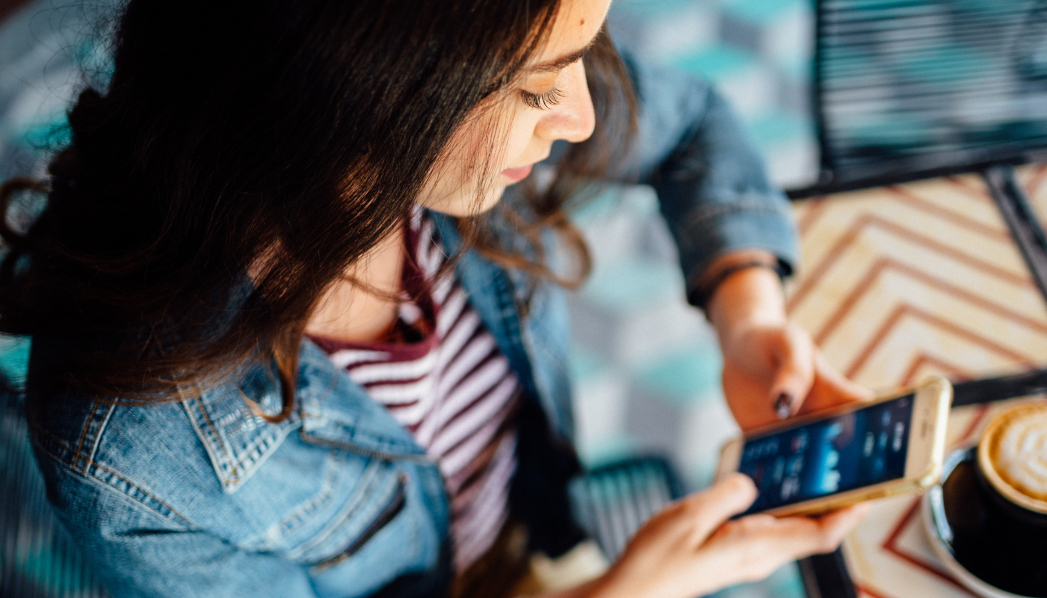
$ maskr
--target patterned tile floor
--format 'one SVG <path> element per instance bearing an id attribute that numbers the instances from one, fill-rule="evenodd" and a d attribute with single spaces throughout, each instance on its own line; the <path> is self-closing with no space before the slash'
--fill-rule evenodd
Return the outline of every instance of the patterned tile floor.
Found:
<path id="1" fill-rule="evenodd" d="M 757 145 L 766 156 L 772 178 L 784 187 L 799 187 L 812 183 L 818 172 L 815 130 L 810 111 L 808 86 L 814 35 L 813 3 L 802 0 L 616 0 L 612 6 L 609 27 L 615 39 L 646 57 L 710 79 L 732 103 Z"/>

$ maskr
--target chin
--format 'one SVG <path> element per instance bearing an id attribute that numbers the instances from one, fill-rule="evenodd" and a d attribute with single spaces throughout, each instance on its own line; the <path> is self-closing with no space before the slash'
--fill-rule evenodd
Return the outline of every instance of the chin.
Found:
<path id="1" fill-rule="evenodd" d="M 506 187 L 505 183 L 495 183 L 482 200 L 478 200 L 475 194 L 464 193 L 456 194 L 452 197 L 446 197 L 439 201 L 433 202 L 421 202 L 422 206 L 435 212 L 458 218 L 466 218 L 480 215 L 489 211 L 500 201 Z"/>

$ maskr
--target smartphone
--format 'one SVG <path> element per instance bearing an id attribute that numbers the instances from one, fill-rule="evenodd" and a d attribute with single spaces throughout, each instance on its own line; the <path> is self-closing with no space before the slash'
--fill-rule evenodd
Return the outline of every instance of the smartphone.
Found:
<path id="1" fill-rule="evenodd" d="M 758 498 L 743 515 L 762 512 L 778 516 L 819 513 L 870 499 L 926 488 L 937 482 L 941 474 L 948 414 L 952 399 L 952 386 L 945 378 L 934 377 L 915 387 L 900 390 L 867 403 L 861 403 L 806 416 L 757 430 L 727 443 L 722 450 L 717 479 L 737 470 L 753 479 L 759 491 Z"/>

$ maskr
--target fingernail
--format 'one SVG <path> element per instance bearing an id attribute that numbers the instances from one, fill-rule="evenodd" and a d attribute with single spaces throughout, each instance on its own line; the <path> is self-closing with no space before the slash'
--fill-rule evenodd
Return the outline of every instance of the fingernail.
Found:
<path id="1" fill-rule="evenodd" d="M 791 414 L 793 401 L 792 396 L 788 393 L 783 392 L 778 396 L 774 406 L 776 413 L 780 419 L 787 419 Z"/>

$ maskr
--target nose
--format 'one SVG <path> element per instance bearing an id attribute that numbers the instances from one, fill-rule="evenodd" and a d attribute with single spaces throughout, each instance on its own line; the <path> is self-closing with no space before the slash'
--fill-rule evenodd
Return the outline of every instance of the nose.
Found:
<path id="1" fill-rule="evenodd" d="M 562 87 L 565 92 L 563 99 L 548 113 L 540 120 L 536 128 L 536 134 L 550 141 L 561 140 L 578 143 L 587 139 L 593 134 L 595 126 L 595 112 L 588 88 L 583 62 L 579 61 L 567 67 L 563 75 Z"/>

